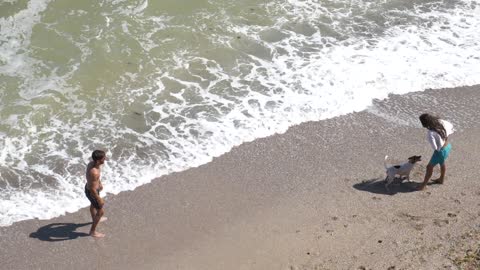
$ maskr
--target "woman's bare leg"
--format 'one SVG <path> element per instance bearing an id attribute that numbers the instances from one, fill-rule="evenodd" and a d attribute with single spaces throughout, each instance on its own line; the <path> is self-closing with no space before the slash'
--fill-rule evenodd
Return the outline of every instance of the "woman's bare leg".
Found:
<path id="1" fill-rule="evenodd" d="M 445 163 L 443 164 L 441 164 L 440 167 L 441 174 L 439 178 L 434 180 L 435 182 L 435 183 L 439 184 L 443 184 L 445 175 L 446 173 L 446 167 Z"/>
<path id="2" fill-rule="evenodd" d="M 418 187 L 418 190 L 422 190 L 425 189 L 425 188 L 433 173 L 433 171 L 434 165 L 432 165 L 429 163 L 426 168 L 426 171 L 423 183 Z"/>

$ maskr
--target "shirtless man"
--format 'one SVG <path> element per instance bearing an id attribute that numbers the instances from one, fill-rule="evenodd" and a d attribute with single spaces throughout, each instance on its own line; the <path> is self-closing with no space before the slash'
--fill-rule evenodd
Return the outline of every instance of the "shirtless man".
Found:
<path id="1" fill-rule="evenodd" d="M 99 195 L 99 193 L 103 188 L 102 184 L 100 180 L 100 167 L 104 162 L 106 158 L 105 152 L 101 150 L 95 150 L 92 154 L 92 160 L 87 166 L 86 172 L 86 176 L 87 182 L 85 186 L 85 193 L 90 202 L 91 202 L 90 211 L 92 219 L 92 224 L 90 232 L 90 236 L 100 238 L 105 236 L 104 234 L 96 231 L 96 228 L 99 222 L 106 220 L 106 217 L 101 218 L 104 214 L 104 201 Z"/>

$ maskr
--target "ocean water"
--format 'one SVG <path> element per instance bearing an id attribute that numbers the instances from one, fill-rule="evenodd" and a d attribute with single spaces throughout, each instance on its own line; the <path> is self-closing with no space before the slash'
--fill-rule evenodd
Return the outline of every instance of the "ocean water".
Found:
<path id="1" fill-rule="evenodd" d="M 106 192 L 115 194 L 124 190 L 131 190 L 159 176 L 204 164 L 244 142 L 286 131 L 291 126 L 307 121 L 320 120 L 367 108 L 374 99 L 386 98 L 391 93 L 400 94 L 428 89 L 480 84 L 480 2 L 469 0 L 428 1 L 424 0 L 234 0 L 81 0 L 0 0 L 0 226 L 7 226 L 17 221 L 35 218 L 46 219 L 77 210 L 88 205 L 83 193 L 85 167 L 94 148 L 106 150 L 109 158 L 104 167 L 102 176 Z"/>

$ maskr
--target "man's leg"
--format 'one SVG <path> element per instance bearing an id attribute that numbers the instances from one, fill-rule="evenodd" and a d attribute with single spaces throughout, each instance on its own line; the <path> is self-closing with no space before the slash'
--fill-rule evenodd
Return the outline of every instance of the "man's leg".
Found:
<path id="1" fill-rule="evenodd" d="M 92 222 L 93 222 L 97 212 L 96 208 L 92 205 L 90 207 L 90 213 L 92 218 Z M 103 222 L 107 220 L 107 217 L 102 216 L 99 222 L 101 222 L 99 223 Z"/>
<path id="2" fill-rule="evenodd" d="M 96 228 L 100 220 L 104 213 L 104 210 L 102 209 L 96 209 L 96 214 L 94 217 L 92 225 L 90 232 L 90 235 L 94 237 L 104 237 L 105 235 L 96 231 Z"/>
<path id="3" fill-rule="evenodd" d="M 433 171 L 434 165 L 433 165 L 429 163 L 426 168 L 426 172 L 425 174 L 424 181 L 418 189 L 419 190 L 421 190 L 425 189 L 425 188 L 433 173 Z"/>
<path id="4" fill-rule="evenodd" d="M 95 218 L 97 212 L 94 206 L 92 204 L 90 207 L 90 212 L 92 220 L 92 224 L 94 222 L 94 218 Z"/>

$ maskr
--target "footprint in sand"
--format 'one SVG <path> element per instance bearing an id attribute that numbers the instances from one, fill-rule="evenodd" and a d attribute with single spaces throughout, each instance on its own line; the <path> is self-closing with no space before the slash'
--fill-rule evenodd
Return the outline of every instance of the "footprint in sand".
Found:
<path id="1" fill-rule="evenodd" d="M 449 198 L 455 202 L 455 203 L 460 204 L 461 204 L 461 201 L 455 198 L 451 197 Z"/>
<path id="2" fill-rule="evenodd" d="M 426 198 L 430 196 L 431 196 L 431 192 L 430 191 L 426 191 L 424 192 L 423 192 L 419 195 L 423 198 Z"/>
<path id="3" fill-rule="evenodd" d="M 323 270 L 328 269 L 321 264 L 303 264 L 298 266 L 292 265 L 290 265 L 289 270 L 302 270 L 306 269 L 319 270 Z"/>
<path id="4" fill-rule="evenodd" d="M 443 219 L 434 219 L 433 224 L 436 226 L 441 227 L 445 226 L 449 224 L 449 220 Z"/>
<path id="5" fill-rule="evenodd" d="M 421 221 L 423 219 L 419 216 L 415 216 L 408 213 L 400 213 L 396 215 L 398 216 L 402 219 L 406 219 L 409 224 L 416 230 L 418 231 L 422 231 L 425 227 L 425 223 L 424 225 Z"/>
<path id="6" fill-rule="evenodd" d="M 420 223 L 418 223 L 413 226 L 415 230 L 416 229 L 418 231 L 422 231 L 425 227 L 425 225 Z"/>
<path id="7" fill-rule="evenodd" d="M 453 213 L 447 213 L 447 216 L 451 218 L 458 216 L 457 215 Z"/>
<path id="8" fill-rule="evenodd" d="M 408 219 L 413 221 L 417 221 L 421 220 L 421 217 L 419 216 L 415 216 L 408 213 L 399 213 L 398 216 L 402 218 L 408 218 Z"/>

